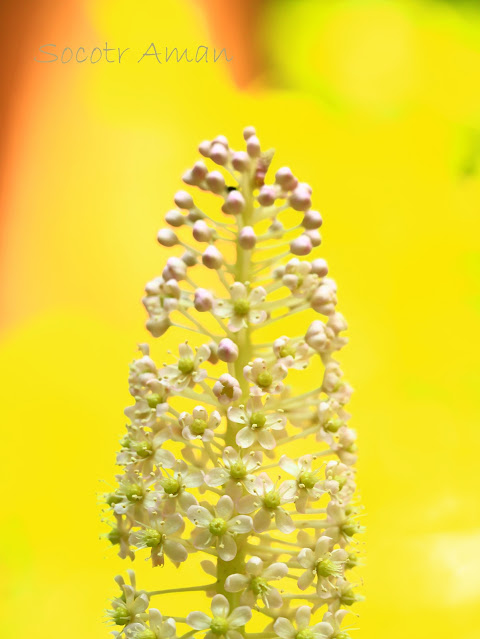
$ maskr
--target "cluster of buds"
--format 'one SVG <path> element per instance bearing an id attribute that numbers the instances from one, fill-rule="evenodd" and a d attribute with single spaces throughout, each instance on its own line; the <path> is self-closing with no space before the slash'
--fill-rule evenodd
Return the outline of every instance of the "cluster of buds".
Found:
<path id="1" fill-rule="evenodd" d="M 184 635 L 218 639 L 267 638 L 277 636 L 283 639 L 349 639 L 343 620 L 352 605 L 363 597 L 356 592 L 352 569 L 358 564 L 359 511 L 355 495 L 356 438 L 346 406 L 352 393 L 335 355 L 345 344 L 346 321 L 337 310 L 337 289 L 323 258 L 302 259 L 320 245 L 321 214 L 311 208 L 312 187 L 299 181 L 289 168 L 279 168 L 271 184 L 265 182 L 274 151 L 263 151 L 253 127 L 245 128 L 246 151 L 233 151 L 224 135 L 200 144 L 202 159 L 184 174 L 184 182 L 221 199 L 211 212 L 199 207 L 190 193 L 182 190 L 173 197 L 177 207 L 166 214 L 167 227 L 157 232 L 160 245 L 173 251 L 160 275 L 147 284 L 143 301 L 148 314 L 147 328 L 154 338 L 173 332 L 178 338 L 178 351 L 167 364 L 157 367 L 147 344 L 140 344 L 140 356 L 130 365 L 129 388 L 134 402 L 124 411 L 129 420 L 117 457 L 117 487 L 105 496 L 105 514 L 112 530 L 106 535 L 124 559 L 148 552 L 154 567 L 171 562 L 180 570 L 193 552 L 207 555 L 201 566 L 210 578 L 207 584 L 186 586 L 178 591 L 204 591 L 206 601 L 211 598 L 211 614 L 197 610 L 177 619 L 162 607 L 152 607 L 151 599 L 173 591 L 169 588 L 152 592 L 137 590 L 133 572 L 130 585 L 117 576 L 120 592 L 107 613 L 116 626 L 115 635 L 133 639 L 175 638 L 179 624 Z M 294 335 L 286 335 L 285 324 L 296 327 Z M 255 635 L 249 634 L 249 623 L 255 624 Z M 296 456 L 299 445 L 306 454 Z M 298 212 L 301 218 L 287 224 Z"/>

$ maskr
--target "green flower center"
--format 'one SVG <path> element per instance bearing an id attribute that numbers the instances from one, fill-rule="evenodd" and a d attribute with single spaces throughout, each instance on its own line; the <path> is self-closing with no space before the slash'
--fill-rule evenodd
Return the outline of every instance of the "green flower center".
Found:
<path id="1" fill-rule="evenodd" d="M 162 487 L 164 490 L 166 494 L 172 495 L 176 494 L 179 490 L 180 486 L 180 482 L 177 479 L 173 478 L 166 478 L 166 479 L 160 482 Z"/>
<path id="2" fill-rule="evenodd" d="M 347 478 L 344 476 L 334 476 L 333 478 L 339 485 L 339 489 L 341 490 L 345 485 L 347 481 Z"/>
<path id="3" fill-rule="evenodd" d="M 280 504 L 280 496 L 276 492 L 272 490 L 272 491 L 268 492 L 263 499 L 263 505 L 268 509 L 276 509 Z"/>
<path id="4" fill-rule="evenodd" d="M 148 404 L 151 409 L 156 408 L 157 405 L 164 402 L 164 397 L 157 393 L 153 393 L 146 398 Z"/>
<path id="5" fill-rule="evenodd" d="M 147 441 L 140 442 L 136 442 L 133 444 L 133 448 L 136 453 L 139 457 L 144 459 L 148 457 L 152 454 L 153 449 L 151 443 Z"/>
<path id="6" fill-rule="evenodd" d="M 314 639 L 314 634 L 312 630 L 308 628 L 305 628 L 297 633 L 295 639 Z"/>
<path id="7" fill-rule="evenodd" d="M 244 317 L 249 314 L 250 306 L 250 302 L 246 299 L 240 299 L 242 300 L 237 300 L 233 303 L 233 307 L 235 315 L 242 317 Z"/>
<path id="8" fill-rule="evenodd" d="M 227 530 L 227 522 L 222 518 L 217 517 L 212 520 L 209 525 L 209 532 L 215 536 L 222 536 Z"/>
<path id="9" fill-rule="evenodd" d="M 349 606 L 353 605 L 356 601 L 356 596 L 353 590 L 349 589 L 342 593 L 340 600 L 341 604 L 345 606 Z"/>
<path id="10" fill-rule="evenodd" d="M 116 625 L 120 626 L 125 625 L 130 622 L 131 617 L 129 612 L 125 606 L 119 606 L 113 611 L 112 618 Z"/>
<path id="11" fill-rule="evenodd" d="M 303 485 L 306 489 L 312 489 L 315 485 L 317 483 L 317 479 L 315 474 L 313 472 L 309 471 L 305 471 L 300 474 L 298 479 L 299 483 Z"/>
<path id="12" fill-rule="evenodd" d="M 132 502 L 138 501 L 143 498 L 144 494 L 142 485 L 132 483 L 125 486 L 124 493 L 128 500 Z"/>
<path id="13" fill-rule="evenodd" d="M 340 419 L 336 418 L 332 418 L 326 423 L 325 428 L 328 432 L 335 433 L 339 430 L 343 423 Z"/>
<path id="14" fill-rule="evenodd" d="M 250 427 L 254 429 L 260 429 L 264 427 L 266 422 L 266 417 L 263 413 L 259 412 L 255 412 L 251 415 L 250 420 Z"/>
<path id="15" fill-rule="evenodd" d="M 348 557 L 347 561 L 345 564 L 345 568 L 347 569 L 351 569 L 356 566 L 358 565 L 358 558 L 356 554 L 354 553 L 350 553 Z"/>
<path id="16" fill-rule="evenodd" d="M 113 505 L 121 502 L 122 498 L 119 494 L 115 493 L 112 493 L 107 496 L 106 501 L 106 502 L 109 506 L 113 506 Z"/>
<path id="17" fill-rule="evenodd" d="M 230 466 L 230 475 L 233 479 L 237 480 L 242 479 L 246 476 L 247 473 L 245 465 L 242 461 L 237 461 Z"/>
<path id="18" fill-rule="evenodd" d="M 181 373 L 185 375 L 187 375 L 193 372 L 194 370 L 194 361 L 190 358 L 181 358 L 178 362 L 178 368 Z"/>
<path id="19" fill-rule="evenodd" d="M 266 580 L 260 577 L 253 577 L 251 581 L 250 586 L 252 591 L 256 596 L 260 596 L 266 593 L 270 589 Z"/>
<path id="20" fill-rule="evenodd" d="M 333 575 L 337 575 L 339 571 L 335 563 L 329 559 L 324 559 L 319 561 L 316 566 L 316 570 L 317 576 L 326 578 Z"/>
<path id="21" fill-rule="evenodd" d="M 196 435 L 202 435 L 205 431 L 208 425 L 206 421 L 201 419 L 194 419 L 190 427 L 191 432 Z"/>
<path id="22" fill-rule="evenodd" d="M 295 347 L 292 345 L 286 344 L 281 348 L 279 353 L 281 358 L 289 357 L 287 356 L 295 357 L 296 351 Z"/>
<path id="23" fill-rule="evenodd" d="M 143 533 L 143 540 L 147 547 L 153 548 L 159 545 L 162 537 L 161 533 L 159 531 L 152 528 L 146 528 Z"/>
<path id="24" fill-rule="evenodd" d="M 134 635 L 136 639 L 157 639 L 157 636 L 153 630 L 147 628 Z"/>
<path id="25" fill-rule="evenodd" d="M 359 532 L 359 526 L 356 522 L 347 520 L 347 521 L 342 527 L 342 532 L 345 536 L 350 537 L 351 537 Z"/>
<path id="26" fill-rule="evenodd" d="M 229 627 L 226 619 L 221 617 L 214 617 L 210 625 L 210 630 L 216 635 L 223 635 L 227 632 Z"/>
<path id="27" fill-rule="evenodd" d="M 258 386 L 262 388 L 266 388 L 270 386 L 272 384 L 273 378 L 270 372 L 266 371 L 262 371 L 258 376 L 256 382 Z"/>

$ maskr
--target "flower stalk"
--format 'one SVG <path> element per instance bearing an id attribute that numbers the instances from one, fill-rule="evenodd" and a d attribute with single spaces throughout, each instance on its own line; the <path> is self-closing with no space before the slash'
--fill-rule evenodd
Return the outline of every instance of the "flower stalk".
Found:
<path id="1" fill-rule="evenodd" d="M 172 251 L 161 274 L 146 285 L 143 302 L 148 314 L 146 327 L 154 338 L 178 340 L 178 357 L 158 368 L 147 344 L 140 344 L 140 356 L 130 365 L 129 388 L 134 403 L 124 411 L 129 421 L 117 458 L 117 488 L 105 496 L 105 508 L 111 529 L 107 536 L 123 559 L 149 552 L 153 568 L 171 562 L 181 571 L 193 552 L 206 555 L 202 567 L 212 583 L 151 591 L 137 590 L 134 572 L 129 571 L 130 585 L 118 576 L 119 593 L 107 614 L 115 626 L 114 636 L 130 639 L 175 639 L 181 625 L 181 639 L 197 635 L 211 639 L 278 638 L 283 639 L 349 639 L 343 620 L 351 606 L 361 599 L 350 576 L 358 562 L 359 508 L 355 491 L 356 438 L 346 407 L 352 393 L 335 355 L 346 343 L 346 322 L 337 309 L 337 288 L 324 259 L 314 256 L 321 243 L 322 216 L 312 208 L 312 187 L 299 181 L 288 167 L 279 168 L 270 184 L 266 179 L 274 151 L 263 151 L 253 126 L 244 129 L 245 151 L 234 151 L 224 136 L 200 143 L 201 159 L 183 175 L 184 183 L 221 199 L 220 207 L 198 207 L 189 191 L 176 192 L 175 206 L 165 217 L 168 227 L 158 231 L 158 243 Z M 186 617 L 170 616 L 162 603 L 163 594 L 205 592 L 205 603 L 211 598 L 211 611 L 185 611 Z M 288 337 L 286 325 L 295 316 L 295 335 Z M 298 219 L 283 226 L 293 211 Z M 297 446 L 303 440 L 304 453 L 298 457 Z"/>

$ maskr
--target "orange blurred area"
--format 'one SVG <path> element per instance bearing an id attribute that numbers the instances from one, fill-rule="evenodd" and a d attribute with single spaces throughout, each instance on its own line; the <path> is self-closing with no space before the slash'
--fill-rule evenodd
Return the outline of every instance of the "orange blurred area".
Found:
<path id="1" fill-rule="evenodd" d="M 273 171 L 285 164 L 314 187 L 314 203 L 324 216 L 322 254 L 339 286 L 339 308 L 349 321 L 350 344 L 342 355 L 343 367 L 356 390 L 351 408 L 360 443 L 359 486 L 366 509 L 365 564 L 357 575 L 367 599 L 354 607 L 352 638 L 477 639 L 480 616 L 480 478 L 477 471 L 478 427 L 480 272 L 480 13 L 474 3 L 281 0 L 262 3 L 236 3 L 231 14 L 218 2 L 94 0 L 51 4 L 31 28 L 18 65 L 18 79 L 3 99 L 8 103 L 8 127 L 2 140 L 0 336 L 3 440 L 1 469 L 7 502 L 0 515 L 0 591 L 3 602 L 2 636 L 23 639 L 106 637 L 111 629 L 103 623 L 103 610 L 117 590 L 112 577 L 128 567 L 99 535 L 104 534 L 97 497 L 114 476 L 114 451 L 124 427 L 128 366 L 138 342 L 148 341 L 141 299 L 144 284 L 160 273 L 168 252 L 155 243 L 156 234 L 201 140 L 223 133 L 238 147 L 244 125 L 255 124 L 264 148 L 276 147 Z M 36 63 L 40 44 L 91 48 L 107 43 L 112 47 L 131 48 L 121 64 Z M 154 40 L 161 47 L 235 51 L 231 63 L 159 63 L 152 57 L 136 62 Z M 183 585 L 196 568 L 152 568 L 139 556 L 134 565 L 144 586 Z M 200 593 L 169 599 L 167 614 L 183 614 L 205 603 Z M 161 342 L 155 347 L 161 357 L 172 345 Z"/>

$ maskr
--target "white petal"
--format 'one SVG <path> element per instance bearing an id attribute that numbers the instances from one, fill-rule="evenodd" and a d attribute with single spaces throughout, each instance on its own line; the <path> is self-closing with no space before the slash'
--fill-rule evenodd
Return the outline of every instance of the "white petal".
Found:
<path id="1" fill-rule="evenodd" d="M 332 542 L 332 539 L 326 536 L 321 536 L 318 540 L 315 547 L 315 555 L 316 559 L 323 557 L 328 551 Z"/>
<path id="2" fill-rule="evenodd" d="M 301 606 L 297 609 L 296 615 L 296 619 L 297 625 L 299 629 L 307 628 L 309 626 L 311 617 L 311 608 L 305 605 Z"/>
<path id="3" fill-rule="evenodd" d="M 237 551 L 237 547 L 235 542 L 233 538 L 230 534 L 226 533 L 226 534 L 222 536 L 217 544 L 217 548 L 218 554 L 221 559 L 225 561 L 231 561 L 236 555 Z"/>
<path id="4" fill-rule="evenodd" d="M 197 529 L 197 531 L 193 538 L 193 543 L 195 548 L 202 549 L 208 548 L 212 544 L 213 536 L 210 532 L 208 528 L 203 529 Z"/>
<path id="5" fill-rule="evenodd" d="M 246 570 L 247 574 L 254 576 L 258 576 L 262 574 L 264 564 L 262 560 L 258 557 L 254 556 L 249 559 L 246 565 Z"/>
<path id="6" fill-rule="evenodd" d="M 236 438 L 236 444 L 242 448 L 248 448 L 254 443 L 255 439 L 255 435 L 253 431 L 247 426 L 238 431 Z"/>
<path id="7" fill-rule="evenodd" d="M 183 562 L 188 558 L 188 554 L 185 548 L 178 542 L 173 541 L 167 539 L 164 543 L 163 547 L 166 555 L 174 562 Z"/>
<path id="8" fill-rule="evenodd" d="M 307 569 L 299 578 L 297 582 L 298 588 L 303 591 L 311 585 L 315 577 L 315 572 L 311 569 Z"/>
<path id="9" fill-rule="evenodd" d="M 199 611 L 189 613 L 186 619 L 186 623 L 193 628 L 197 630 L 203 630 L 209 628 L 211 622 L 211 618 L 204 613 Z"/>
<path id="10" fill-rule="evenodd" d="M 211 608 L 212 612 L 215 617 L 219 617 L 226 618 L 229 613 L 229 604 L 225 596 L 220 594 L 218 594 L 213 597 L 211 604 Z"/>
<path id="11" fill-rule="evenodd" d="M 281 562 L 276 562 L 267 567 L 263 573 L 263 577 L 267 580 L 276 580 L 280 579 L 284 577 L 288 574 L 288 568 L 286 564 Z"/>
<path id="12" fill-rule="evenodd" d="M 213 518 L 212 514 L 205 508 L 201 506 L 196 505 L 188 508 L 187 515 L 191 522 L 198 526 L 208 527 Z"/>
<path id="13" fill-rule="evenodd" d="M 295 530 L 295 525 L 290 515 L 280 508 L 277 508 L 275 512 L 275 520 L 277 528 L 283 533 L 288 534 Z"/>
<path id="14" fill-rule="evenodd" d="M 283 455 L 279 462 L 280 467 L 292 476 L 297 477 L 300 471 L 296 463 L 285 455 Z"/>
<path id="15" fill-rule="evenodd" d="M 261 508 L 256 514 L 253 519 L 254 530 L 259 533 L 264 531 L 268 529 L 270 525 L 271 520 L 271 516 L 270 512 L 263 508 Z"/>
<path id="16" fill-rule="evenodd" d="M 283 600 L 280 594 L 276 588 L 270 588 L 266 594 L 265 598 L 266 600 L 266 604 L 271 608 L 280 608 L 283 604 Z"/>
<path id="17" fill-rule="evenodd" d="M 224 484 L 228 481 L 229 475 L 227 471 L 223 468 L 218 467 L 210 470 L 205 476 L 205 482 L 208 486 L 213 487 L 220 486 Z"/>
<path id="18" fill-rule="evenodd" d="M 259 443 L 264 449 L 268 450 L 272 450 L 275 448 L 276 442 L 275 438 L 271 431 L 263 430 L 257 431 L 257 438 Z"/>
<path id="19" fill-rule="evenodd" d="M 244 515 L 239 515 L 234 517 L 227 523 L 228 531 L 240 534 L 248 532 L 252 529 L 252 520 L 250 516 Z"/>
<path id="20" fill-rule="evenodd" d="M 250 608 L 246 606 L 242 606 L 235 608 L 228 618 L 229 625 L 234 628 L 242 626 L 246 624 L 250 620 L 252 616 L 252 612 Z"/>
<path id="21" fill-rule="evenodd" d="M 297 559 L 301 566 L 308 569 L 312 569 L 315 563 L 315 556 L 313 551 L 309 548 L 303 548 L 298 555 Z"/>
<path id="22" fill-rule="evenodd" d="M 292 639 L 296 636 L 296 631 L 291 623 L 288 619 L 283 617 L 276 618 L 274 625 L 274 630 L 281 639 Z"/>
<path id="23" fill-rule="evenodd" d="M 230 519 L 233 513 L 234 507 L 233 500 L 227 495 L 223 495 L 219 500 L 216 507 L 216 512 L 219 517 L 226 520 Z"/>
<path id="24" fill-rule="evenodd" d="M 321 636 L 322 637 L 330 637 L 333 633 L 334 632 L 332 626 L 328 623 L 324 622 L 320 622 L 312 627 L 312 631 L 317 635 Z"/>
<path id="25" fill-rule="evenodd" d="M 249 578 L 244 575 L 236 573 L 227 577 L 225 581 L 225 590 L 229 592 L 238 592 L 246 588 L 249 582 Z"/>

